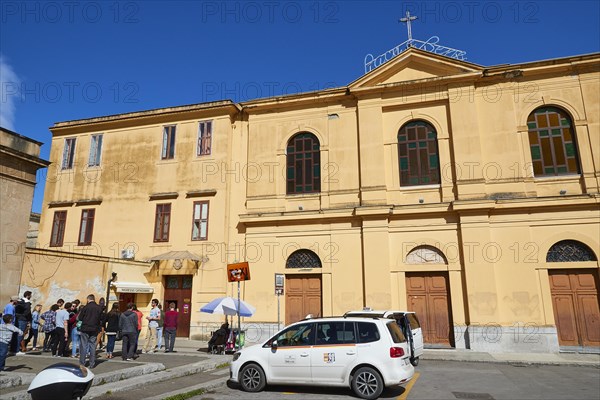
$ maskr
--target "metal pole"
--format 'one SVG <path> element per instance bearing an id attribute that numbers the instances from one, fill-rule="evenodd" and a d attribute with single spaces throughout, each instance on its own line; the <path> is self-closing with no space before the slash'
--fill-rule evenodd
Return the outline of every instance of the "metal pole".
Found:
<path id="1" fill-rule="evenodd" d="M 108 280 L 107 287 L 107 292 L 105 304 L 106 308 L 106 310 L 109 310 L 109 306 L 110 290 L 111 283 L 116 279 L 117 273 L 113 272 L 111 274 L 112 277 Z"/>
<path id="2" fill-rule="evenodd" d="M 240 282 L 238 279 L 237 283 L 238 303 L 237 307 L 238 321 L 238 343 L 241 343 L 241 339 L 239 337 L 241 334 L 241 329 L 240 306 Z"/>
<path id="3" fill-rule="evenodd" d="M 280 295 L 281 294 L 277 293 L 277 310 L 278 326 L 277 330 L 278 332 L 281 328 L 280 327 Z"/>

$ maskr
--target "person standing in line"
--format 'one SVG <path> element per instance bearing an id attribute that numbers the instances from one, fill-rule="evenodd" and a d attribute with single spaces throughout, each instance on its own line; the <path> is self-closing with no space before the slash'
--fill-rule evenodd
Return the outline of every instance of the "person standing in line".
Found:
<path id="1" fill-rule="evenodd" d="M 118 326 L 122 333 L 122 359 L 125 361 L 130 361 L 137 357 L 135 354 L 135 350 L 137 346 L 138 330 L 138 317 L 134 310 L 135 303 L 128 303 L 127 310 L 120 315 Z"/>
<path id="2" fill-rule="evenodd" d="M 18 302 L 20 297 L 16 296 L 11 296 L 9 301 L 4 308 L 3 313 L 3 315 L 12 315 L 14 320 L 16 316 L 15 310 L 15 306 Z M 4 323 L 3 319 L 1 323 Z"/>
<path id="3" fill-rule="evenodd" d="M 40 304 L 36 304 L 32 313 L 31 332 L 32 332 L 33 342 L 32 346 L 32 351 L 38 351 L 37 344 L 39 329 L 39 325 L 40 327 L 39 321 L 41 313 L 42 305 Z"/>
<path id="4" fill-rule="evenodd" d="M 14 334 L 22 335 L 23 333 L 20 329 L 16 327 L 12 324 L 13 318 L 12 314 L 4 314 L 2 317 L 2 324 L 0 324 L 0 371 L 4 371 L 5 367 L 5 362 L 8 354 L 8 350 L 10 342 Z"/>
<path id="5" fill-rule="evenodd" d="M 154 348 L 156 344 L 157 340 L 157 332 L 158 322 L 160 319 L 160 309 L 158 309 L 158 299 L 152 299 L 151 304 L 151 309 L 149 315 L 145 318 L 149 321 L 148 324 L 148 328 L 146 338 L 146 342 L 142 353 L 154 353 Z"/>
<path id="6" fill-rule="evenodd" d="M 138 353 L 138 347 L 139 339 L 141 334 L 142 326 L 142 321 L 143 313 L 137 309 L 137 305 L 133 302 L 133 308 L 132 310 L 136 315 L 138 319 L 137 334 L 137 338 L 135 344 L 133 359 L 138 358 L 137 351 Z"/>
<path id="7" fill-rule="evenodd" d="M 68 339 L 68 329 L 69 311 L 68 311 L 71 307 L 71 303 L 65 303 L 64 308 L 60 308 L 56 313 L 56 325 L 55 332 L 53 340 L 51 347 L 52 357 L 61 357 L 65 355 L 65 349 Z"/>
<path id="8" fill-rule="evenodd" d="M 82 321 L 80 329 L 80 355 L 79 360 L 81 366 L 85 366 L 86 358 L 89 354 L 89 368 L 94 369 L 96 365 L 96 356 L 95 352 L 97 336 L 100 330 L 102 307 L 95 302 L 95 296 L 91 294 L 87 296 L 87 304 L 82 309 L 78 317 L 78 320 Z"/>
<path id="9" fill-rule="evenodd" d="M 169 310 L 165 313 L 164 318 L 165 344 L 165 353 L 175 352 L 174 345 L 176 337 L 177 327 L 178 313 L 175 309 L 175 303 L 171 302 L 169 305 Z"/>
<path id="10" fill-rule="evenodd" d="M 11 296 L 9 303 L 7 303 L 3 311 L 3 315 L 12 315 L 12 323 L 16 322 L 16 316 L 15 307 L 19 300 L 19 296 Z M 18 335 L 15 333 L 10 341 L 9 348 L 9 353 L 13 354 L 17 353 L 18 349 L 17 350 L 18 344 L 17 339 Z M 3 321 L 2 319 L 2 323 L 4 323 Z"/>
<path id="11" fill-rule="evenodd" d="M 163 331 L 164 323 L 164 314 L 161 303 L 157 305 L 158 308 L 160 312 L 160 319 L 158 320 L 157 335 L 157 344 L 156 346 L 157 350 L 160 350 L 162 346 L 163 339 L 163 335 L 164 329 Z"/>
<path id="12" fill-rule="evenodd" d="M 104 330 L 107 336 L 107 343 L 106 348 L 107 358 L 110 359 L 114 358 L 113 355 L 115 344 L 117 332 L 119 329 L 119 319 L 120 321 L 119 304 L 114 302 L 109 313 L 107 313 L 104 324 Z"/>
<path id="13" fill-rule="evenodd" d="M 104 297 L 100 297 L 98 304 L 102 309 L 101 322 L 101 330 L 98 335 L 97 339 L 96 346 L 98 350 L 102 350 L 104 347 L 103 343 L 104 339 L 104 333 L 105 335 L 104 326 L 106 321 L 107 313 L 106 301 L 105 301 Z"/>
<path id="14" fill-rule="evenodd" d="M 19 349 L 17 355 L 21 355 L 25 354 L 23 348 L 24 344 L 22 343 L 24 338 L 24 334 L 27 330 L 30 325 L 32 318 L 31 301 L 32 291 L 25 291 L 22 298 L 19 300 L 15 306 L 16 326 L 24 333 L 17 336 L 17 342 Z"/>
<path id="15" fill-rule="evenodd" d="M 76 302 L 71 302 L 71 307 L 69 311 L 69 317 L 68 324 L 69 336 L 71 344 L 71 358 L 75 358 L 78 350 L 79 340 L 79 332 L 76 327 L 77 323 L 77 319 L 78 311 Z"/>
<path id="16" fill-rule="evenodd" d="M 46 352 L 50 351 L 50 348 L 53 341 L 53 336 L 55 331 L 56 325 L 56 313 L 60 307 L 56 304 L 53 304 L 49 310 L 41 314 L 40 317 L 44 322 L 42 329 L 45 335 L 43 346 L 43 351 Z"/>

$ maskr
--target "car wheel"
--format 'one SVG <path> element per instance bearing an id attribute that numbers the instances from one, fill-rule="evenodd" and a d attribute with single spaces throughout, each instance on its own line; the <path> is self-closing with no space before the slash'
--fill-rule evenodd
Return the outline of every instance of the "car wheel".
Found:
<path id="1" fill-rule="evenodd" d="M 418 367 L 419 361 L 419 357 L 414 357 L 416 358 L 411 358 L 411 360 L 410 361 L 412 365 L 416 367 L 417 365 Z"/>
<path id="2" fill-rule="evenodd" d="M 352 381 L 352 388 L 356 395 L 364 399 L 368 399 L 369 400 L 378 398 L 384 390 L 383 380 L 380 374 L 372 368 L 368 367 L 362 367 L 355 372 Z"/>
<path id="3" fill-rule="evenodd" d="M 261 367 L 256 364 L 249 364 L 244 366 L 240 372 L 240 383 L 243 390 L 249 392 L 258 392 L 264 389 L 266 385 L 266 380 L 265 375 Z"/>

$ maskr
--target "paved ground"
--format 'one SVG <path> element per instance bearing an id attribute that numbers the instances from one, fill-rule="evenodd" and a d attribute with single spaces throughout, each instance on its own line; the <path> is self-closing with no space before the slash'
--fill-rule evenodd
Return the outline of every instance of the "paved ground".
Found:
<path id="1" fill-rule="evenodd" d="M 485 363 L 424 360 L 416 369 L 416 373 L 412 381 L 404 387 L 398 387 L 385 390 L 380 399 L 468 399 L 473 400 L 528 399 L 534 400 L 569 399 L 600 399 L 600 369 L 588 366 L 582 367 L 572 366 L 534 365 L 494 363 Z M 243 392 L 236 386 L 229 384 L 190 399 L 197 400 L 278 400 L 283 398 L 287 400 L 343 400 L 356 398 L 349 388 L 302 387 L 296 386 L 269 386 L 265 391 L 258 393 Z"/>
<path id="2" fill-rule="evenodd" d="M 525 354 L 519 353 L 493 354 L 463 350 L 426 350 L 419 367 L 419 375 L 407 392 L 400 388 L 384 392 L 384 398 L 395 398 L 410 393 L 410 398 L 462 398 L 484 399 L 477 393 L 491 393 L 498 398 L 515 398 L 516 392 L 508 390 L 520 384 L 527 388 L 528 379 L 518 380 L 525 371 L 534 373 L 538 367 L 540 387 L 553 387 L 554 382 L 560 382 L 554 391 L 542 393 L 537 397 L 533 391 L 530 398 L 600 398 L 600 392 L 592 382 L 600 382 L 600 354 Z M 156 400 L 178 393 L 183 393 L 202 388 L 215 391 L 205 395 L 202 399 L 278 399 L 282 397 L 309 399 L 328 399 L 354 398 L 349 389 L 273 387 L 260 394 L 252 395 L 226 385 L 229 375 L 226 365 L 231 359 L 231 355 L 210 355 L 205 352 L 197 352 L 198 348 L 206 348 L 206 342 L 183 339 L 178 339 L 176 345 L 177 353 L 142 354 L 135 362 L 124 362 L 117 358 L 109 360 L 100 356 L 98 366 L 92 371 L 95 375 L 94 384 L 85 399 L 118 400 L 151 399 Z M 44 368 L 57 362 L 72 362 L 77 365 L 78 360 L 67 358 L 53 358 L 46 353 L 36 352 L 7 358 L 7 367 L 12 371 L 0 373 L 0 399 L 25 400 L 30 398 L 26 391 L 33 377 Z M 473 381 L 473 387 L 451 386 L 457 383 Z M 564 393 L 561 388 L 571 387 L 568 382 L 573 382 L 575 387 Z M 477 387 L 477 382 L 488 380 L 489 385 Z M 567 371 L 563 381 L 560 375 L 561 371 Z M 582 391 L 575 390 L 579 386 L 586 389 Z M 120 355 L 118 346 L 114 355 Z M 530 365 L 534 367 L 521 368 Z"/>

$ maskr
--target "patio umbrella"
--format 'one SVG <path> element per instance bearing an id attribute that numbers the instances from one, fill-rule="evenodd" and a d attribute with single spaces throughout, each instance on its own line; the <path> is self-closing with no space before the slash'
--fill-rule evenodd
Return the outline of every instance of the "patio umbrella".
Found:
<path id="1" fill-rule="evenodd" d="M 230 297 L 222 297 L 213 300 L 201 308 L 200 311 L 208 313 L 214 313 L 228 315 L 237 315 L 239 310 L 239 315 L 245 317 L 249 317 L 253 315 L 256 311 L 255 307 L 243 301 Z"/>

